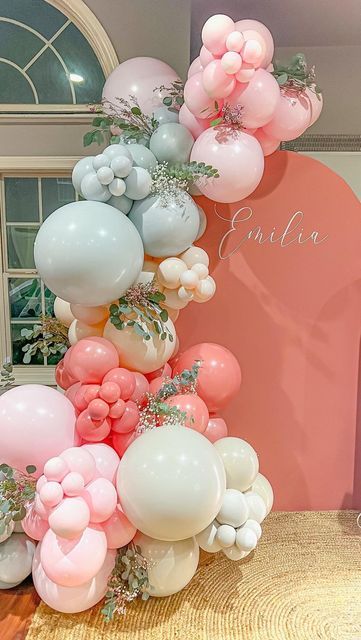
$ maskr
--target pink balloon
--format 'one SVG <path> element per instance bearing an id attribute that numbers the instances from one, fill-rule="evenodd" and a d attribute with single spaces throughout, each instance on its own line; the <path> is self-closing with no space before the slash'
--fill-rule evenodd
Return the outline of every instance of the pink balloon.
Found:
<path id="1" fill-rule="evenodd" d="M 95 460 L 96 468 L 96 477 L 99 476 L 103 477 L 113 483 L 115 482 L 116 474 L 120 459 L 119 457 L 113 448 L 103 443 L 98 443 L 94 444 L 85 444 L 82 448 L 89 452 Z"/>
<path id="2" fill-rule="evenodd" d="M 33 539 L 38 541 L 42 540 L 49 527 L 48 521 L 40 517 L 36 512 L 32 505 L 27 511 L 26 515 L 21 523 L 24 531 L 29 537 Z"/>
<path id="3" fill-rule="evenodd" d="M 220 439 L 228 436 L 228 431 L 227 426 L 223 418 L 219 417 L 210 417 L 208 424 L 203 434 L 209 441 L 213 443 Z"/>
<path id="4" fill-rule="evenodd" d="M 136 382 L 135 381 L 135 374 L 127 369 L 119 367 L 116 367 L 107 372 L 103 380 L 103 384 L 106 382 L 114 382 L 119 386 L 120 390 L 120 397 L 124 400 L 128 400 L 132 395 L 135 389 Z"/>
<path id="5" fill-rule="evenodd" d="M 112 405 L 111 405 L 109 413 L 109 418 L 114 419 L 116 419 L 121 418 L 125 411 L 126 403 L 123 399 L 119 399 Z"/>
<path id="6" fill-rule="evenodd" d="M 162 61 L 149 57 L 136 57 L 123 62 L 110 74 L 105 83 L 103 90 L 103 100 L 118 106 L 117 98 L 123 98 L 128 101 L 131 96 L 135 96 L 139 103 L 140 108 L 145 114 L 150 114 L 158 107 L 162 105 L 162 93 L 154 90 L 163 85 L 167 87 L 173 82 L 178 79 L 178 74 L 169 65 Z"/>
<path id="7" fill-rule="evenodd" d="M 48 522 L 50 527 L 55 534 L 60 537 L 68 540 L 72 540 L 79 537 L 90 522 L 90 513 L 89 508 L 85 500 L 81 497 L 67 497 L 55 508 L 54 508 L 48 518 Z"/>
<path id="8" fill-rule="evenodd" d="M 274 138 L 285 141 L 294 139 L 301 135 L 310 125 L 311 119 L 311 104 L 307 96 L 301 95 L 295 96 L 291 93 L 286 91 L 281 93 L 281 97 L 272 120 L 268 124 L 263 127 L 265 133 Z"/>
<path id="9" fill-rule="evenodd" d="M 195 139 L 206 129 L 210 126 L 211 119 L 204 119 L 198 118 L 190 111 L 185 103 L 181 107 L 179 113 L 179 122 L 189 130 L 192 135 Z"/>
<path id="10" fill-rule="evenodd" d="M 121 418 L 112 421 L 112 428 L 113 432 L 120 433 L 128 433 L 136 428 L 139 421 L 139 411 L 137 405 L 132 401 L 128 401 L 125 406 L 125 410 Z"/>
<path id="11" fill-rule="evenodd" d="M 159 377 L 162 377 L 163 379 L 167 377 L 171 377 L 172 373 L 172 369 L 168 362 L 162 367 L 150 373 L 146 374 L 146 376 L 149 382 Z"/>
<path id="12" fill-rule="evenodd" d="M 136 434 L 133 430 L 132 432 L 123 434 L 113 433 L 113 437 L 112 439 L 114 448 L 120 457 L 121 458 L 126 450 L 130 445 L 136 438 Z"/>
<path id="13" fill-rule="evenodd" d="M 109 518 L 115 510 L 117 502 L 117 493 L 115 487 L 109 480 L 99 477 L 87 485 L 82 495 L 90 510 L 90 521 L 93 523 L 101 523 Z"/>
<path id="14" fill-rule="evenodd" d="M 66 495 L 71 497 L 78 496 L 81 494 L 84 488 L 84 479 L 82 475 L 75 471 L 73 471 L 68 473 L 62 481 L 61 485 L 63 490 Z"/>
<path id="15" fill-rule="evenodd" d="M 235 24 L 229 16 L 221 14 L 217 14 L 210 17 L 205 23 L 203 27 L 201 36 L 204 45 L 209 51 L 215 55 L 222 55 L 226 50 L 226 43 L 227 37 L 236 29 Z"/>
<path id="16" fill-rule="evenodd" d="M 74 406 L 75 404 L 75 398 L 77 393 L 81 386 L 81 382 L 77 382 L 72 385 L 65 391 L 65 395 L 70 401 Z"/>
<path id="17" fill-rule="evenodd" d="M 109 413 L 109 404 L 100 398 L 96 398 L 90 402 L 87 409 L 90 416 L 93 421 L 105 420 Z"/>
<path id="18" fill-rule="evenodd" d="M 253 134 L 260 144 L 263 150 L 264 156 L 268 156 L 278 149 L 280 145 L 280 140 L 273 138 L 265 133 L 261 127 Z"/>
<path id="19" fill-rule="evenodd" d="M 37 490 L 39 493 L 41 488 L 40 484 L 40 480 L 44 477 L 43 485 L 47 481 L 52 481 L 61 482 L 65 476 L 69 472 L 69 468 L 65 461 L 61 457 L 57 457 L 51 458 L 45 463 L 44 468 L 44 475 L 39 480 L 37 484 Z"/>
<path id="20" fill-rule="evenodd" d="M 198 57 L 194 59 L 189 68 L 187 76 L 188 78 L 195 74 L 203 70 L 203 67 L 200 60 L 200 59 L 199 55 Z"/>
<path id="21" fill-rule="evenodd" d="M 135 380 L 135 388 L 133 393 L 130 399 L 137 403 L 142 403 L 146 395 L 149 391 L 149 385 L 148 381 L 144 375 L 138 372 L 134 372 Z"/>
<path id="22" fill-rule="evenodd" d="M 61 453 L 60 457 L 65 461 L 70 471 L 75 471 L 79 473 L 83 476 L 85 485 L 93 479 L 96 470 L 95 461 L 91 454 L 85 447 L 81 446 L 82 447 L 74 447 L 67 449 Z"/>
<path id="23" fill-rule="evenodd" d="M 223 68 L 221 60 L 214 60 L 207 65 L 202 73 L 203 88 L 210 97 L 215 99 L 228 97 L 233 91 L 236 85 L 236 81 L 234 77 L 226 73 Z"/>
<path id="24" fill-rule="evenodd" d="M 184 89 L 184 100 L 186 105 L 192 114 L 199 118 L 204 119 L 214 118 L 223 105 L 223 100 L 220 99 L 216 101 L 209 96 L 204 89 L 202 80 L 203 72 L 200 72 L 193 75 L 186 81 Z"/>
<path id="25" fill-rule="evenodd" d="M 164 384 L 164 379 L 163 377 L 159 377 L 154 379 L 150 382 L 149 389 L 149 393 L 156 395 Z"/>
<path id="26" fill-rule="evenodd" d="M 42 519 L 47 520 L 51 512 L 51 508 L 45 506 L 42 502 L 38 493 L 36 493 L 35 496 L 33 505 L 35 511 Z"/>
<path id="27" fill-rule="evenodd" d="M 114 382 L 108 381 L 102 384 L 99 391 L 99 395 L 101 399 L 108 403 L 113 403 L 120 399 L 120 389 L 119 385 Z"/>
<path id="28" fill-rule="evenodd" d="M 102 420 L 96 422 L 92 420 L 88 409 L 86 409 L 78 416 L 76 424 L 78 433 L 85 441 L 94 442 L 100 442 L 106 438 L 109 434 L 111 429 L 111 422 L 109 418 L 105 418 L 102 422 Z"/>
<path id="29" fill-rule="evenodd" d="M 222 57 L 221 63 L 224 71 L 228 74 L 235 74 L 240 71 L 242 64 L 242 57 L 237 52 L 231 51 L 227 51 Z"/>
<path id="30" fill-rule="evenodd" d="M 275 113 L 276 109 L 281 97 L 280 88 L 275 78 L 269 73 L 263 69 L 258 69 L 248 83 L 238 83 L 235 89 L 229 97 L 227 101 L 231 106 L 238 105 L 242 108 L 242 123 L 245 128 L 257 128 L 269 123 Z"/>
<path id="31" fill-rule="evenodd" d="M 177 363 L 173 371 L 173 375 L 179 374 L 185 369 L 191 369 L 192 365 L 199 359 L 202 363 L 198 373 L 197 384 L 197 394 L 203 399 L 207 406 L 209 412 L 216 412 L 223 407 L 226 406 L 231 399 L 239 390 L 241 382 L 241 369 L 234 355 L 226 348 L 220 345 L 212 343 L 201 343 L 191 347 L 181 354 Z"/>
<path id="32" fill-rule="evenodd" d="M 186 416 L 185 426 L 202 433 L 205 431 L 209 420 L 209 414 L 206 403 L 196 394 L 178 394 L 168 398 L 165 402 L 167 404 L 171 407 L 176 407 L 182 412 L 186 412 Z"/>
<path id="33" fill-rule="evenodd" d="M 51 481 L 44 484 L 41 488 L 39 492 L 39 496 L 42 502 L 47 508 L 55 506 L 60 503 L 63 498 L 64 493 L 62 487 L 60 483 L 55 481 Z"/>
<path id="34" fill-rule="evenodd" d="M 241 69 L 236 73 L 236 80 L 241 83 L 248 83 L 253 77 L 256 71 L 256 70 L 253 65 L 243 62 L 242 65 Z"/>
<path id="35" fill-rule="evenodd" d="M 73 345 L 69 359 L 68 368 L 70 375 L 81 382 L 89 384 L 94 383 L 100 383 L 107 372 L 111 369 L 118 366 L 119 362 L 118 354 L 114 345 L 104 338 L 94 337 L 81 339 L 77 344 Z"/>
<path id="36" fill-rule="evenodd" d="M 272 35 L 268 28 L 262 23 L 258 21 L 249 19 L 241 20 L 235 23 L 235 30 L 242 32 L 253 31 L 258 33 L 262 37 L 265 47 L 265 52 L 261 66 L 265 69 L 270 64 L 273 58 L 274 52 L 274 44 Z"/>
<path id="37" fill-rule="evenodd" d="M 72 386 L 76 381 L 69 374 L 66 369 L 64 365 L 64 358 L 57 365 L 55 371 L 55 379 L 58 386 L 65 390 Z"/>
<path id="38" fill-rule="evenodd" d="M 63 613 L 77 613 L 90 608 L 97 604 L 104 596 L 108 588 L 108 579 L 114 567 L 116 554 L 116 551 L 108 551 L 103 564 L 99 571 L 93 578 L 81 585 L 72 587 L 61 586 L 52 581 L 46 574 L 41 563 L 41 545 L 38 545 L 34 555 L 32 576 L 35 588 L 41 599 L 50 607 Z"/>
<path id="39" fill-rule="evenodd" d="M 311 115 L 310 126 L 312 126 L 318 119 L 321 113 L 323 106 L 323 99 L 322 94 L 318 94 L 318 97 L 316 94 L 311 88 L 307 87 L 305 93 L 308 98 L 310 102 L 311 111 Z"/>
<path id="40" fill-rule="evenodd" d="M 261 146 L 254 137 L 239 130 L 224 125 L 220 125 L 206 130 L 198 138 L 195 142 L 191 154 L 191 161 L 204 162 L 214 167 L 218 170 L 220 177 L 207 180 L 197 185 L 202 193 L 212 200 L 225 203 L 237 202 L 245 198 L 255 190 L 262 178 L 264 167 L 264 158 Z"/>
<path id="41" fill-rule="evenodd" d="M 36 385 L 29 384 L 12 388 L 0 397 L 0 463 L 5 463 L 25 473 L 27 465 L 36 465 L 36 471 L 33 476 L 38 477 L 42 474 L 45 462 L 50 458 L 59 454 L 64 448 L 78 444 L 79 440 L 75 427 L 76 414 L 73 405 L 63 394 L 48 386 Z"/>
<path id="42" fill-rule="evenodd" d="M 203 71 L 206 66 L 211 62 L 216 59 L 214 55 L 203 45 L 201 48 L 200 53 L 199 59 L 200 61 L 201 67 L 200 71 Z"/>
<path id="43" fill-rule="evenodd" d="M 57 536 L 50 528 L 44 537 L 40 546 L 40 557 L 41 563 L 46 574 L 51 580 L 60 585 L 70 587 L 79 586 L 92 579 L 100 570 L 105 560 L 107 552 L 107 545 L 105 533 L 99 526 L 95 525 L 87 527 L 79 537 L 73 540 L 67 540 Z"/>
<path id="44" fill-rule="evenodd" d="M 136 532 L 136 528 L 132 525 L 118 505 L 111 517 L 106 521 L 101 524 L 107 538 L 108 549 L 115 549 L 120 548 L 128 544 L 133 538 Z"/>

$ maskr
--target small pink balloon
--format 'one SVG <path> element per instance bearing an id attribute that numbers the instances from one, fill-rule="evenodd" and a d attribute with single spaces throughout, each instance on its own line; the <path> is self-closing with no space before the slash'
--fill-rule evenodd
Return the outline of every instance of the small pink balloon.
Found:
<path id="1" fill-rule="evenodd" d="M 77 613 L 95 606 L 104 596 L 108 589 L 108 581 L 115 564 L 116 552 L 111 550 L 107 551 L 103 565 L 96 575 L 90 580 L 76 587 L 65 587 L 55 583 L 45 573 L 40 560 L 41 556 L 41 545 L 38 545 L 34 555 L 32 576 L 35 588 L 41 599 L 50 607 L 57 611 L 68 614 Z"/>
<path id="2" fill-rule="evenodd" d="M 223 100 L 220 99 L 216 101 L 207 94 L 203 86 L 203 72 L 195 74 L 186 81 L 184 89 L 184 101 L 191 113 L 197 117 L 203 119 L 207 119 L 214 118 L 221 109 L 223 105 Z"/>
<path id="3" fill-rule="evenodd" d="M 96 468 L 96 477 L 101 476 L 114 483 L 120 459 L 119 457 L 112 447 L 102 443 L 96 443 L 92 444 L 83 445 L 83 448 L 89 452 L 95 460 Z"/>
<path id="4" fill-rule="evenodd" d="M 72 471 L 67 474 L 63 480 L 61 485 L 64 493 L 68 496 L 72 497 L 79 496 L 82 492 L 84 488 L 84 479 L 82 475 L 78 472 Z"/>
<path id="5" fill-rule="evenodd" d="M 85 500 L 81 497 L 67 497 L 56 507 L 52 511 L 48 518 L 49 526 L 56 535 L 67 540 L 71 540 L 79 537 L 84 530 L 89 525 L 90 519 L 90 513 L 89 508 Z"/>
<path id="6" fill-rule="evenodd" d="M 164 378 L 162 377 L 158 377 L 151 381 L 149 387 L 149 393 L 156 395 L 164 384 Z"/>
<path id="7" fill-rule="evenodd" d="M 46 533 L 40 546 L 40 560 L 44 570 L 49 579 L 61 586 L 73 587 L 82 585 L 93 578 L 100 570 L 104 563 L 107 553 L 107 545 L 106 536 L 103 530 L 98 525 L 92 525 L 91 527 L 87 527 L 79 537 L 73 540 L 69 540 L 59 537 L 50 528 Z"/>
<path id="8" fill-rule="evenodd" d="M 148 381 L 144 375 L 138 372 L 134 372 L 135 380 L 135 388 L 133 393 L 130 399 L 137 403 L 141 403 L 144 399 L 149 390 L 149 385 Z"/>
<path id="9" fill-rule="evenodd" d="M 99 391 L 99 395 L 101 399 L 108 403 L 113 403 L 117 401 L 120 397 L 120 389 L 119 385 L 114 382 L 108 381 L 109 382 L 104 382 L 101 386 Z"/>
<path id="10" fill-rule="evenodd" d="M 271 121 L 263 127 L 264 132 L 268 135 L 274 138 L 285 141 L 291 140 L 298 137 L 310 126 L 311 118 L 311 105 L 307 96 L 302 95 L 297 96 L 287 91 L 282 93 L 275 112 Z"/>
<path id="11" fill-rule="evenodd" d="M 65 391 L 65 395 L 70 401 L 74 406 L 75 404 L 75 398 L 78 391 L 81 386 L 81 382 L 77 382 L 72 385 Z"/>
<path id="12" fill-rule="evenodd" d="M 206 129 L 210 126 L 211 120 L 198 118 L 192 114 L 185 103 L 181 107 L 179 111 L 179 122 L 188 129 L 194 138 L 195 139 Z"/>
<path id="13" fill-rule="evenodd" d="M 120 399 L 115 402 L 115 403 L 111 405 L 109 413 L 109 418 L 114 419 L 116 419 L 121 418 L 124 413 L 126 405 L 125 401 L 121 399 Z"/>
<path id="14" fill-rule="evenodd" d="M 108 416 L 109 412 L 109 407 L 108 403 L 98 397 L 90 402 L 87 409 L 90 416 L 93 421 L 104 421 L 107 416 Z"/>
<path id="15" fill-rule="evenodd" d="M 203 88 L 210 97 L 215 99 L 228 97 L 232 92 L 236 85 L 236 81 L 234 77 L 229 75 L 224 71 L 221 60 L 214 60 L 205 67 L 202 76 Z"/>
<path id="16" fill-rule="evenodd" d="M 209 413 L 205 403 L 197 394 L 177 394 L 164 401 L 171 407 L 175 407 L 181 411 L 186 413 L 186 417 L 185 426 L 202 433 L 205 431 L 209 420 Z"/>
<path id="17" fill-rule="evenodd" d="M 262 128 L 256 130 L 253 135 L 257 139 L 261 146 L 264 154 L 264 156 L 268 156 L 278 149 L 280 145 L 280 140 L 274 138 L 268 135 L 264 132 Z"/>
<path id="18" fill-rule="evenodd" d="M 148 374 L 146 374 L 146 376 L 149 382 L 159 377 L 165 378 L 167 377 L 171 377 L 172 373 L 172 370 L 168 362 L 162 367 Z"/>
<path id="19" fill-rule="evenodd" d="M 227 38 L 235 29 L 235 23 L 229 16 L 222 14 L 218 14 L 210 17 L 204 24 L 201 35 L 203 43 L 207 49 L 215 55 L 220 55 L 224 53 L 226 49 L 226 42 Z"/>
<path id="20" fill-rule="evenodd" d="M 26 515 L 21 523 L 24 531 L 29 537 L 33 539 L 38 541 L 42 540 L 49 527 L 48 521 L 46 519 L 42 519 L 36 512 L 32 505 L 27 511 Z"/>
<path id="21" fill-rule="evenodd" d="M 242 57 L 246 63 L 254 65 L 255 67 L 260 66 L 263 60 L 265 52 L 265 47 L 262 47 L 261 43 L 254 39 L 248 39 L 244 44 L 242 51 Z"/>
<path id="22" fill-rule="evenodd" d="M 50 508 L 55 506 L 60 503 L 63 498 L 64 493 L 61 484 L 58 482 L 50 481 L 43 485 L 39 492 L 39 496 L 41 500 L 45 507 Z"/>
<path id="23" fill-rule="evenodd" d="M 36 489 L 38 493 L 39 493 L 42 487 L 47 483 L 48 479 L 45 475 L 43 475 L 39 477 L 36 483 Z M 56 460 L 57 460 L 57 458 L 53 459 Z M 45 467 L 44 468 L 45 470 Z"/>
<path id="24" fill-rule="evenodd" d="M 206 66 L 212 61 L 216 59 L 214 55 L 203 45 L 201 48 L 200 53 L 199 59 L 200 61 L 201 67 L 200 71 L 203 71 Z"/>
<path id="25" fill-rule="evenodd" d="M 235 23 L 236 30 L 242 32 L 245 38 L 250 37 L 249 31 L 252 31 L 251 37 L 254 39 L 256 37 L 255 33 L 262 37 L 262 43 L 265 47 L 265 51 L 263 60 L 261 64 L 262 68 L 267 68 L 271 62 L 273 58 L 274 52 L 274 44 L 272 35 L 268 28 L 262 23 L 258 21 L 250 19 L 241 20 Z"/>
<path id="26" fill-rule="evenodd" d="M 195 74 L 203 70 L 203 67 L 200 60 L 200 59 L 199 55 L 198 57 L 194 59 L 189 68 L 187 76 L 188 78 Z"/>
<path id="27" fill-rule="evenodd" d="M 116 508 L 117 500 L 117 493 L 115 487 L 109 480 L 99 477 L 87 485 L 82 495 L 88 506 L 90 511 L 90 519 L 92 523 L 102 523 L 110 517 Z"/>
<path id="28" fill-rule="evenodd" d="M 246 83 L 250 81 L 254 76 L 256 69 L 251 65 L 246 64 L 248 63 L 243 62 L 240 70 L 236 75 L 236 80 L 240 83 Z"/>
<path id="29" fill-rule="evenodd" d="M 112 439 L 114 448 L 120 457 L 121 458 L 126 450 L 136 438 L 136 434 L 133 430 L 132 432 L 123 434 L 113 433 L 113 437 Z"/>
<path id="30" fill-rule="evenodd" d="M 85 485 L 93 479 L 95 472 L 95 461 L 93 457 L 85 447 L 81 446 L 82 447 L 74 447 L 67 449 L 61 453 L 60 457 L 65 461 L 69 470 L 78 472 L 83 476 Z"/>
<path id="31" fill-rule="evenodd" d="M 117 433 L 128 433 L 135 429 L 139 421 L 139 410 L 136 404 L 132 401 L 128 401 L 125 406 L 125 410 L 121 418 L 112 421 L 112 430 Z"/>
<path id="32" fill-rule="evenodd" d="M 120 397 L 124 400 L 128 400 L 134 392 L 136 383 L 134 373 L 124 368 L 119 367 L 111 369 L 104 377 L 103 383 L 108 382 L 112 382 L 118 385 L 120 389 Z"/>
<path id="33" fill-rule="evenodd" d="M 120 548 L 128 544 L 135 537 L 136 529 L 130 522 L 118 505 L 111 517 L 106 521 L 101 524 L 107 538 L 108 549 L 115 549 Z"/>
<path id="34" fill-rule="evenodd" d="M 269 73 L 263 69 L 258 69 L 248 83 L 237 83 L 236 87 L 232 94 L 229 96 L 228 101 L 231 106 L 239 105 L 242 109 L 242 125 L 248 129 L 261 127 L 270 122 L 276 111 L 281 95 L 279 86 L 275 78 Z"/>
<path id="35" fill-rule="evenodd" d="M 85 441 L 90 442 L 100 442 L 106 438 L 109 434 L 111 429 L 111 422 L 108 417 L 104 419 L 106 420 L 94 422 L 91 417 L 89 413 L 88 408 L 78 416 L 76 425 L 78 433 Z"/>
<path id="36" fill-rule="evenodd" d="M 238 53 L 231 51 L 227 51 L 222 57 L 221 63 L 223 69 L 226 74 L 235 74 L 241 69 L 242 63 L 242 57 Z"/>
<path id="37" fill-rule="evenodd" d="M 89 384 L 94 383 L 100 383 L 107 372 L 118 365 L 119 359 L 117 351 L 113 344 L 101 337 L 85 338 L 73 345 L 69 359 L 68 368 L 70 375 L 81 382 Z"/>
<path id="38" fill-rule="evenodd" d="M 213 443 L 220 439 L 228 436 L 228 431 L 227 426 L 223 418 L 217 417 L 210 417 L 208 424 L 203 434 L 209 441 Z"/>
<path id="39" fill-rule="evenodd" d="M 48 520 L 48 517 L 51 512 L 51 509 L 45 506 L 42 502 L 38 493 L 35 494 L 34 503 L 34 509 L 37 514 L 44 520 Z"/>
<path id="40" fill-rule="evenodd" d="M 242 33 L 236 30 L 236 31 L 231 32 L 228 36 L 226 40 L 226 47 L 228 51 L 233 51 L 239 53 L 241 50 L 244 43 L 244 38 Z"/>
<path id="41" fill-rule="evenodd" d="M 100 385 L 92 384 L 90 385 L 84 385 L 84 399 L 86 403 L 87 407 L 91 401 L 98 398 L 99 397 Z"/>

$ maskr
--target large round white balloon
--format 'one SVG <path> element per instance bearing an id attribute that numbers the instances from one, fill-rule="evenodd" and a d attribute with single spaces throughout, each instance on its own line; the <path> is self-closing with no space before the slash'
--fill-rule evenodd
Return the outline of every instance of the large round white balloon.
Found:
<path id="1" fill-rule="evenodd" d="M 138 532 L 134 539 L 134 543 L 140 547 L 142 555 L 148 562 L 148 576 L 150 588 L 147 590 L 151 596 L 160 597 L 168 596 L 178 592 L 184 588 L 190 581 L 194 575 L 198 566 L 199 554 L 199 547 L 194 537 L 182 540 L 170 542 L 155 539 Z"/>
<path id="2" fill-rule="evenodd" d="M 250 488 L 252 484 L 255 480 L 258 473 L 259 467 L 258 457 L 252 446 L 242 439 L 235 437 L 225 437 L 214 443 L 214 445 L 222 459 L 226 473 L 227 481 L 227 489 L 236 489 L 241 492 L 245 491 Z"/>
<path id="3" fill-rule="evenodd" d="M 204 436 L 189 428 L 178 426 L 165 426 L 148 431 L 139 437 L 129 446 L 120 462 L 117 479 L 117 487 L 120 500 L 124 512 L 137 529 L 149 536 L 157 539 L 171 541 L 180 540 L 194 536 L 207 527 L 214 519 L 220 508 L 225 490 L 225 474 L 222 462 L 215 448 Z"/>
<path id="4" fill-rule="evenodd" d="M 134 283 L 142 268 L 144 255 L 141 239 L 134 225 L 114 208 L 104 203 L 88 201 L 82 201 L 68 204 L 58 209 L 47 218 L 40 228 L 35 241 L 34 252 L 35 263 L 40 275 L 51 291 L 68 302 L 92 306 L 107 304 L 120 297 Z"/>
<path id="5" fill-rule="evenodd" d="M 22 582 L 31 572 L 33 556 L 35 551 L 35 543 L 23 533 L 13 533 L 7 540 L 0 544 L 0 581 L 9 585 L 14 586 Z"/>

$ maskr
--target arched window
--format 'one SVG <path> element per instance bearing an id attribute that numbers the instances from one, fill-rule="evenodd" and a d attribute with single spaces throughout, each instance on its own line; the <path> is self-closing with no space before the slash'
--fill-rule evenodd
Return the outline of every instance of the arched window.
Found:
<path id="1" fill-rule="evenodd" d="M 88 104 L 99 101 L 105 78 L 117 64 L 117 57 L 114 49 L 102 26 L 82 0 L 0 0 L 0 94 L 1 112 L 6 113 L 61 113 L 65 112 L 78 113 L 86 110 Z"/>

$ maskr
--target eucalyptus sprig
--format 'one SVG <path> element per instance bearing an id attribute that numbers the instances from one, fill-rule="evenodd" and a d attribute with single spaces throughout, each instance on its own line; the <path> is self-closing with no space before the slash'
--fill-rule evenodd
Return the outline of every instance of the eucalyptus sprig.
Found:
<path id="1" fill-rule="evenodd" d="M 274 69 L 271 73 L 276 79 L 281 88 L 294 93 L 297 95 L 304 92 L 307 88 L 311 91 L 315 93 L 318 99 L 321 100 L 321 88 L 317 85 L 315 75 L 315 67 L 308 67 L 304 53 L 299 53 L 292 57 L 288 65 L 283 65 L 277 61 L 274 62 Z"/>
<path id="2" fill-rule="evenodd" d="M 99 145 L 105 143 L 110 144 L 122 142 L 140 142 L 148 141 L 159 124 L 152 114 L 151 116 L 143 113 L 135 96 L 130 96 L 129 101 L 122 98 L 116 98 L 116 104 L 103 100 L 101 104 L 92 106 L 91 110 L 97 114 L 94 118 L 92 122 L 93 129 L 85 134 L 83 138 L 83 145 L 88 146 L 94 142 Z"/>
<path id="3" fill-rule="evenodd" d="M 36 467 L 32 465 L 26 467 L 27 475 L 5 464 L 0 464 L 0 537 L 10 527 L 16 522 L 20 521 L 26 516 L 26 506 L 34 500 L 36 488 L 36 479 L 31 475 L 36 471 Z"/>
<path id="4" fill-rule="evenodd" d="M 202 362 L 197 359 L 190 370 L 186 369 L 172 379 L 166 379 L 164 383 L 156 395 L 156 400 L 164 400 L 174 395 L 188 393 L 196 393 L 197 381 L 199 372 Z"/>
<path id="5" fill-rule="evenodd" d="M 13 374 L 13 364 L 10 362 L 5 362 L 2 367 L 0 371 L 0 389 L 5 391 L 11 388 L 15 382 L 15 378 Z"/>
<path id="6" fill-rule="evenodd" d="M 170 165 L 167 166 L 167 172 L 169 177 L 186 182 L 190 184 L 200 178 L 219 178 L 219 171 L 211 165 L 208 165 L 204 162 L 191 161 L 191 162 L 182 163 Z"/>
<path id="7" fill-rule="evenodd" d="M 68 329 L 60 322 L 55 318 L 45 315 L 41 317 L 41 324 L 36 324 L 30 329 L 25 327 L 21 329 L 21 336 L 30 341 L 21 348 L 24 353 L 23 360 L 24 364 L 30 364 L 32 357 L 39 351 L 43 356 L 48 357 L 57 354 L 64 355 L 70 345 L 68 338 Z"/>
<path id="8" fill-rule="evenodd" d="M 168 86 L 163 85 L 153 90 L 156 92 L 160 92 L 165 95 L 162 100 L 163 104 L 167 107 L 169 111 L 173 112 L 178 113 L 180 108 L 184 102 L 184 84 L 181 79 L 177 79 Z"/>
<path id="9" fill-rule="evenodd" d="M 157 288 L 154 282 L 144 284 L 140 283 L 133 286 L 128 289 L 124 296 L 120 298 L 117 304 L 115 303 L 110 306 L 110 320 L 116 329 L 121 330 L 127 327 L 132 327 L 137 334 L 147 341 L 154 337 L 158 337 L 162 340 L 170 339 L 168 340 L 173 343 L 173 335 L 165 324 L 168 319 L 168 311 L 160 306 L 165 300 L 165 296 Z"/>
<path id="10" fill-rule="evenodd" d="M 113 618 L 115 614 L 125 614 L 127 605 L 134 600 L 139 597 L 143 600 L 147 600 L 149 596 L 150 585 L 148 575 L 148 561 L 142 556 L 140 547 L 131 542 L 130 544 L 118 550 L 116 556 L 115 565 L 108 582 L 108 590 L 105 596 L 105 602 L 101 612 L 104 616 L 106 622 L 110 622 Z"/>

